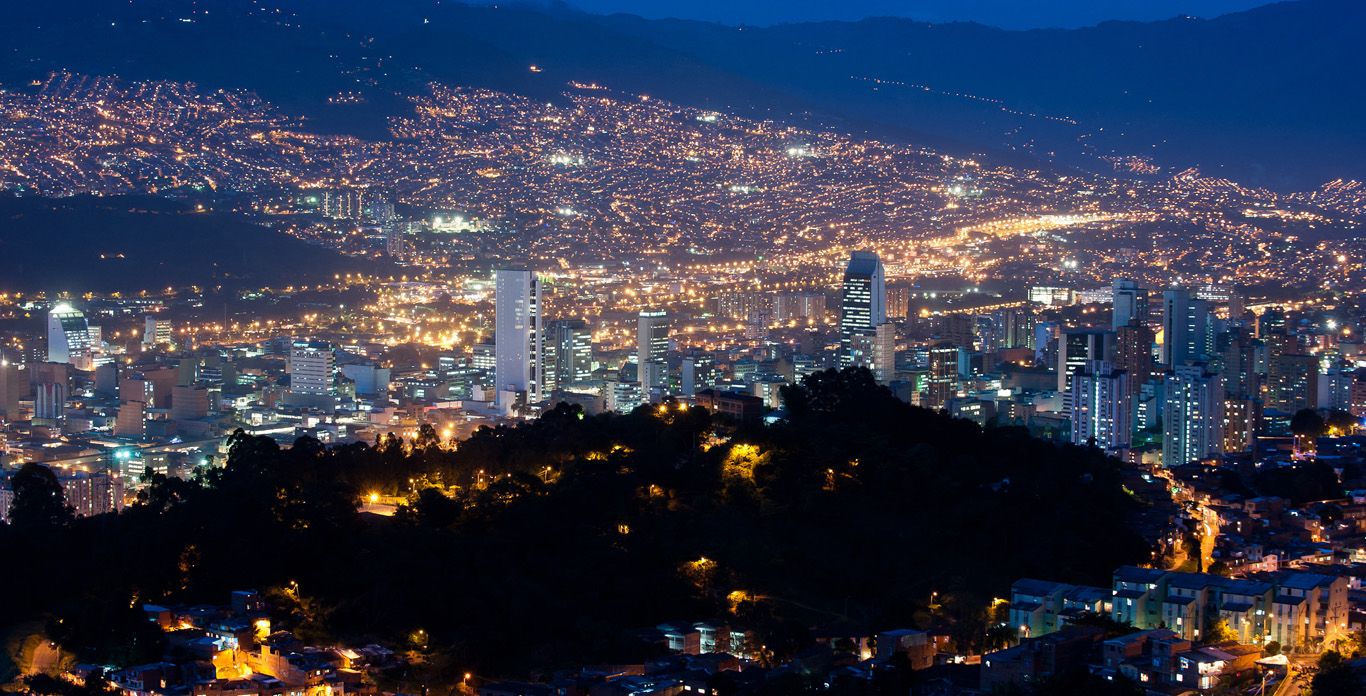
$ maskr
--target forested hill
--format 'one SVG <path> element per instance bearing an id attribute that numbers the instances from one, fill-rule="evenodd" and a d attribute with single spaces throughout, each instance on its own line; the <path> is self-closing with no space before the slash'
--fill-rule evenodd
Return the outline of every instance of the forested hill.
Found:
<path id="1" fill-rule="evenodd" d="M 208 470 L 198 481 L 156 479 L 139 505 L 117 516 L 70 520 L 60 511 L 27 504 L 12 527 L 0 529 L 0 555 L 21 562 L 25 572 L 0 574 L 0 596 L 25 598 L 0 604 L 0 626 L 47 618 L 50 637 L 91 662 L 122 664 L 158 655 L 159 637 L 137 612 L 139 603 L 219 601 L 232 589 L 259 587 L 291 611 L 279 623 L 309 638 L 335 636 L 400 644 L 418 626 L 428 633 L 438 666 L 498 674 L 523 673 L 537 667 L 628 661 L 646 651 L 636 632 L 664 621 L 720 618 L 754 628 L 779 657 L 801 644 L 811 626 L 836 621 L 879 629 L 947 624 L 961 645 L 982 647 L 988 603 L 1019 577 L 1036 576 L 1105 584 L 1116 565 L 1149 559 L 1149 546 L 1132 529 L 1143 508 L 1121 485 L 1119 464 L 1093 449 L 1051 445 L 1012 428 L 990 429 L 901 403 L 863 371 L 818 373 L 785 393 L 791 418 L 779 424 L 743 426 L 719 422 L 701 408 L 643 407 L 632 414 L 589 417 L 564 406 L 520 427 L 483 430 L 452 451 L 428 428 L 416 441 L 325 447 L 307 438 L 281 450 L 271 440 L 236 435 L 225 467 Z M 357 503 L 371 493 L 408 495 L 410 503 L 391 519 L 357 513 Z"/>

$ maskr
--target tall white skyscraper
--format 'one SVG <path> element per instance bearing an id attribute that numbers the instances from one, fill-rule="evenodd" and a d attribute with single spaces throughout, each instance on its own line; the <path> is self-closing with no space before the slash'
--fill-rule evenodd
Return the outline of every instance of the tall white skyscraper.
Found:
<path id="1" fill-rule="evenodd" d="M 1116 370 L 1106 361 L 1092 361 L 1084 371 L 1071 377 L 1068 400 L 1071 405 L 1071 431 L 1073 444 L 1083 444 L 1093 438 L 1097 447 L 1113 453 L 1130 448 L 1132 428 L 1131 405 L 1127 372 Z"/>
<path id="2" fill-rule="evenodd" d="M 886 293 L 884 268 L 878 256 L 871 251 L 854 251 L 845 270 L 842 288 L 840 330 L 841 341 L 840 366 L 845 367 L 870 361 L 866 358 L 860 362 L 856 353 L 854 336 L 874 336 L 878 326 L 886 322 Z"/>
<path id="3" fill-rule="evenodd" d="M 1202 362 L 1209 359 L 1213 351 L 1213 329 L 1209 303 L 1204 300 L 1196 299 L 1188 288 L 1171 288 L 1163 292 L 1163 330 L 1162 363 L 1169 368 L 1192 362 Z"/>
<path id="4" fill-rule="evenodd" d="M 59 303 L 51 308 L 48 315 L 48 361 L 71 364 L 78 369 L 85 370 L 93 369 L 93 351 L 89 325 L 84 314 L 67 303 Z"/>
<path id="5" fill-rule="evenodd" d="M 1208 372 L 1204 364 L 1184 364 L 1176 366 L 1166 373 L 1165 402 L 1163 417 L 1163 466 L 1176 466 L 1219 454 L 1222 444 L 1224 390 L 1221 376 Z"/>
<path id="6" fill-rule="evenodd" d="M 541 312 L 541 290 L 539 278 L 528 269 L 500 269 L 495 272 L 496 311 L 495 324 L 495 381 L 501 407 L 511 408 L 510 395 L 524 394 L 527 403 L 537 403 L 544 399 L 542 379 L 544 337 Z"/>
<path id="7" fill-rule="evenodd" d="M 669 318 L 667 312 L 660 310 L 641 310 L 638 317 L 637 350 L 638 378 L 643 388 L 658 387 L 664 383 L 669 336 Z"/>

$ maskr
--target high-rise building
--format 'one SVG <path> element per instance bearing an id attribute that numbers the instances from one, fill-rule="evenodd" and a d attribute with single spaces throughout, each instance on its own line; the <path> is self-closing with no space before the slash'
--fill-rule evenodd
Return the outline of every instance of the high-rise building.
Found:
<path id="1" fill-rule="evenodd" d="M 1146 323 L 1148 318 L 1148 308 L 1147 291 L 1139 287 L 1135 281 L 1121 278 L 1113 280 L 1113 288 L 1112 328 L 1116 330 L 1120 327 L 1136 322 L 1140 324 Z"/>
<path id="2" fill-rule="evenodd" d="M 845 271 L 842 287 L 840 329 L 841 347 L 840 366 L 849 366 L 855 363 L 853 336 L 873 336 L 877 326 L 886 322 L 886 296 L 884 268 L 878 256 L 871 251 L 854 251 L 851 256 Z"/>
<path id="3" fill-rule="evenodd" d="M 1066 329 L 1058 339 L 1057 391 L 1066 395 L 1069 391 L 1069 383 L 1072 375 L 1084 372 L 1093 361 L 1103 361 L 1114 365 L 1115 357 L 1115 333 L 1107 331 L 1094 329 Z"/>
<path id="4" fill-rule="evenodd" d="M 544 399 L 541 374 L 544 335 L 541 312 L 542 303 L 540 279 L 528 269 L 499 269 L 495 274 L 496 309 L 495 326 L 495 380 L 500 405 L 510 409 L 511 403 L 505 394 L 523 394 L 527 403 L 537 403 Z"/>
<path id="5" fill-rule="evenodd" d="M 1268 382 L 1265 402 L 1267 409 L 1279 411 L 1285 414 L 1293 414 L 1300 410 L 1317 408 L 1318 402 L 1318 385 L 1319 359 L 1314 355 L 1299 353 L 1284 353 L 1268 358 Z"/>
<path id="6" fill-rule="evenodd" d="M 1130 447 L 1132 431 L 1131 400 L 1128 373 L 1115 369 L 1106 361 L 1098 360 L 1090 363 L 1080 372 L 1071 376 L 1068 401 L 1071 405 L 1071 434 L 1073 443 L 1081 445 L 1093 439 L 1096 446 L 1110 453 L 1117 453 Z"/>
<path id="7" fill-rule="evenodd" d="M 291 395 L 305 397 L 331 397 L 334 393 L 334 378 L 335 358 L 332 345 L 326 342 L 300 340 L 292 344 L 288 368 Z"/>
<path id="8" fill-rule="evenodd" d="M 669 318 L 667 312 L 660 310 L 641 310 L 638 316 L 637 351 L 638 380 L 644 389 L 663 386 L 664 381 L 669 339 Z"/>
<path id="9" fill-rule="evenodd" d="M 1029 307 L 1014 307 L 999 310 L 993 313 L 993 318 L 997 327 L 996 334 L 996 348 L 1001 349 L 1024 347 L 1035 348 L 1035 327 L 1036 319 L 1034 314 Z"/>
<path id="10" fill-rule="evenodd" d="M 1142 385 L 1150 379 L 1154 370 L 1153 350 L 1155 335 L 1152 329 L 1145 325 L 1135 322 L 1118 327 L 1116 331 L 1115 367 L 1128 373 L 1129 377 L 1130 395 L 1135 396 Z"/>
<path id="11" fill-rule="evenodd" d="M 144 347 L 159 345 L 163 346 L 172 344 L 174 339 L 172 321 L 147 314 L 144 318 L 144 327 L 142 343 Z"/>
<path id="12" fill-rule="evenodd" d="M 1209 303 L 1204 300 L 1196 299 L 1188 288 L 1170 288 L 1163 293 L 1163 337 L 1162 360 L 1163 365 L 1170 368 L 1192 362 L 1206 362 L 1213 353 L 1214 336 Z"/>
<path id="13" fill-rule="evenodd" d="M 1260 401 L 1249 398 L 1226 397 L 1224 401 L 1223 422 L 1223 435 L 1222 452 L 1233 454 L 1252 451 L 1255 441 L 1258 421 L 1261 417 Z"/>
<path id="14" fill-rule="evenodd" d="M 48 362 L 69 364 L 81 370 L 93 370 L 93 345 L 87 320 L 84 314 L 67 303 L 59 303 L 51 308 L 48 315 Z"/>
<path id="15" fill-rule="evenodd" d="M 774 319 L 779 322 L 787 322 L 797 320 L 819 321 L 824 318 L 827 304 L 825 295 L 821 293 L 808 293 L 799 293 L 783 294 L 776 296 L 774 304 Z"/>
<path id="16" fill-rule="evenodd" d="M 928 364 L 929 368 L 926 387 L 922 405 L 931 409 L 944 409 L 957 394 L 960 376 L 959 365 L 959 347 L 946 343 L 942 343 L 929 349 Z"/>
<path id="17" fill-rule="evenodd" d="M 592 378 L 592 333 L 584 321 L 575 319 L 551 321 L 547 324 L 544 344 L 546 369 L 545 374 L 545 390 L 549 391 L 570 384 L 586 382 Z"/>
<path id="18" fill-rule="evenodd" d="M 1224 402 L 1224 388 L 1219 374 L 1209 372 L 1203 363 L 1177 365 L 1166 373 L 1165 402 L 1163 413 L 1163 465 L 1175 466 L 1217 455 L 1221 452 L 1224 432 L 1223 406 Z"/>
<path id="19" fill-rule="evenodd" d="M 332 219 L 346 219 L 357 220 L 363 217 L 365 210 L 365 192 L 361 189 L 341 188 L 337 189 L 327 189 L 322 192 L 320 206 L 323 216 Z"/>
<path id="20" fill-rule="evenodd" d="M 905 285 L 895 285 L 887 288 L 886 314 L 890 321 L 899 322 L 904 321 L 908 318 L 910 304 L 911 288 Z"/>
<path id="21" fill-rule="evenodd" d="M 886 384 L 890 382 L 895 378 L 896 366 L 896 325 L 890 322 L 884 322 L 876 327 L 873 339 L 872 352 L 870 364 L 874 377 L 879 383 Z"/>
<path id="22" fill-rule="evenodd" d="M 386 253 L 389 257 L 396 259 L 402 259 L 406 257 L 407 251 L 407 241 L 405 237 L 406 226 L 393 221 L 388 221 L 382 227 L 385 235 Z"/>

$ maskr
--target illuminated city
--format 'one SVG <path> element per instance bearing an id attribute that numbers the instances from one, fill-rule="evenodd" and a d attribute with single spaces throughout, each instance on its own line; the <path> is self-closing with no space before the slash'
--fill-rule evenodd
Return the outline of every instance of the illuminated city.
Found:
<path id="1" fill-rule="evenodd" d="M 147 77 L 136 51 L 103 72 L 26 39 L 12 50 L 30 64 L 0 72 L 0 268 L 0 546 L 13 572 L 0 600 L 0 692 L 61 695 L 200 696 L 767 694 L 1366 694 L 1366 183 L 1343 175 L 1310 187 L 1255 184 L 1210 159 L 1119 149 L 1084 110 L 1000 100 L 987 88 L 848 75 L 857 89 L 917 91 L 1048 128 L 1082 129 L 1087 166 L 1021 128 L 995 143 L 914 136 L 800 102 L 758 101 L 788 78 L 737 83 L 757 94 L 748 109 L 705 94 L 710 73 L 659 47 L 620 47 L 622 67 L 565 74 L 554 60 L 488 51 L 506 77 L 459 82 L 378 50 L 363 0 L 330 13 L 303 3 L 156 3 L 72 18 L 69 31 L 192 31 L 298 39 L 301 76 L 321 46 L 344 87 L 309 85 L 319 111 L 262 97 L 233 66 Z M 750 26 L 604 17 L 566 9 L 463 7 L 404 0 L 387 21 L 467 21 L 606 27 L 638 20 L 641 43 L 684 31 L 741 34 Z M 640 90 L 630 62 L 698 73 L 699 98 Z M 380 127 L 349 131 L 328 118 L 372 110 Z M 67 21 L 34 8 L 31 33 Z M 1330 0 L 1285 3 L 1318 19 Z"/>

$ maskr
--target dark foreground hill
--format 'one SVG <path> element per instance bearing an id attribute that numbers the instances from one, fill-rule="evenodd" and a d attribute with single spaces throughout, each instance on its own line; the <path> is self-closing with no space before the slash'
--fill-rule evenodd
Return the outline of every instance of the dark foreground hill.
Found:
<path id="1" fill-rule="evenodd" d="M 229 216 L 197 212 L 181 203 L 142 197 L 43 199 L 0 196 L 0 273 L 5 291 L 127 292 L 189 286 L 236 288 L 291 285 L 330 278 L 336 272 L 368 270 L 369 264 Z"/>
<path id="2" fill-rule="evenodd" d="M 819 373 L 785 392 L 791 419 L 775 425 L 733 428 L 698 409 L 644 407 L 631 414 L 590 417 L 564 406 L 520 427 L 480 431 L 454 451 L 441 447 L 429 427 L 414 441 L 326 448 L 308 438 L 283 451 L 268 439 L 236 436 L 226 465 L 193 482 L 157 479 L 136 507 L 118 516 L 68 520 L 29 505 L 10 528 L 0 527 L 0 555 L 23 572 L 0 573 L 0 604 L 0 627 L 46 618 L 50 637 L 89 661 L 118 664 L 155 658 L 162 647 L 136 608 L 139 603 L 221 602 L 231 590 L 256 587 L 276 598 L 279 623 L 315 640 L 402 642 L 419 627 L 449 673 L 520 674 L 536 668 L 636 661 L 646 652 L 637 632 L 665 621 L 719 618 L 753 628 L 779 658 L 804 645 L 810 626 L 833 623 L 871 628 L 946 626 L 964 649 L 988 642 L 987 609 L 1019 576 L 1044 577 L 1107 584 L 1114 566 L 1149 559 L 1149 547 L 1133 528 L 1146 509 L 1122 487 L 1118 462 L 1093 449 L 1047 444 L 1017 429 L 988 429 L 899 402 L 866 371 Z M 357 513 L 357 502 L 370 493 L 410 495 L 410 503 L 391 519 Z"/>
<path id="3" fill-rule="evenodd" d="M 549 97 L 569 80 L 592 81 L 698 106 L 731 109 L 755 115 L 811 117 L 841 128 L 961 151 L 984 151 L 1094 168 L 1105 166 L 1099 155 L 1151 155 L 1167 172 L 1193 165 L 1252 184 L 1305 189 L 1337 177 L 1366 179 L 1365 62 L 1359 57 L 1359 38 L 1366 33 L 1366 4 L 1355 0 L 1297 0 L 1206 20 L 1185 17 L 1157 22 L 1109 22 L 1085 29 L 1006 31 L 975 24 L 932 24 L 892 18 L 737 28 L 708 23 L 591 15 L 556 7 L 475 7 L 431 0 L 276 0 L 271 3 L 73 0 L 9 7 L 0 28 L 0 81 L 14 88 L 57 67 L 141 79 L 190 80 L 206 86 L 253 89 L 320 128 L 378 137 L 385 133 L 385 117 L 408 108 L 403 98 L 433 80 Z M 363 104 L 332 105 L 327 98 L 342 92 L 363 94 Z"/>

